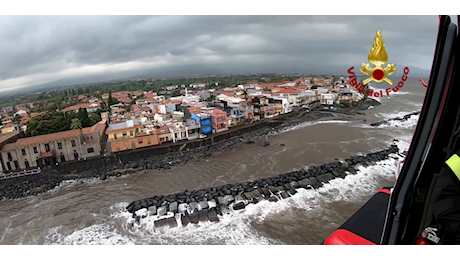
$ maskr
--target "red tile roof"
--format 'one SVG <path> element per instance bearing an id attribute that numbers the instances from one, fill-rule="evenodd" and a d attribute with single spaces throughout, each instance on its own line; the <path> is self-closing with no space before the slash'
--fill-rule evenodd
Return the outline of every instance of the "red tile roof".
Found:
<path id="1" fill-rule="evenodd" d="M 62 110 L 62 112 L 66 112 L 73 111 L 77 110 L 81 108 L 87 108 L 87 110 L 90 106 L 90 104 L 88 103 L 82 103 L 84 104 L 79 104 L 68 107 Z"/>
<path id="2" fill-rule="evenodd" d="M 284 88 L 286 89 L 282 89 L 275 93 L 286 94 L 297 94 L 301 93 L 297 90 L 292 89 L 288 88 Z"/>

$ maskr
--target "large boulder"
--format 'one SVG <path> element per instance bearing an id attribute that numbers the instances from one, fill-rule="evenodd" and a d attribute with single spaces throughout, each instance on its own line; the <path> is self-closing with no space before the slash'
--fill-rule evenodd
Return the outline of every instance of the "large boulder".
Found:
<path id="1" fill-rule="evenodd" d="M 246 205 L 245 204 L 244 202 L 240 201 L 241 202 L 234 203 L 232 206 L 233 210 L 239 210 L 244 209 Z"/>

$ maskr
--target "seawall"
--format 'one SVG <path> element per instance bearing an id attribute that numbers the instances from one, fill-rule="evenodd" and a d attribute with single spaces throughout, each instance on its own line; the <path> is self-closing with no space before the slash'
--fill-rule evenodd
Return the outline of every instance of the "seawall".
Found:
<path id="1" fill-rule="evenodd" d="M 191 191 L 186 190 L 183 192 L 170 195 L 159 195 L 131 202 L 125 209 L 132 214 L 131 225 L 139 225 L 145 217 L 154 222 L 155 228 L 166 226 L 172 227 L 185 226 L 207 221 L 218 222 L 219 216 L 232 211 L 244 209 L 248 204 L 255 203 L 265 200 L 272 202 L 288 198 L 297 193 L 298 188 L 311 189 L 317 189 L 331 180 L 337 178 L 344 178 L 350 174 L 356 174 L 356 165 L 370 166 L 378 161 L 388 159 L 390 154 L 395 154 L 400 151 L 396 145 L 392 145 L 387 149 L 361 156 L 353 156 L 342 162 L 338 161 L 318 166 L 312 166 L 305 170 L 289 172 L 276 176 L 249 182 L 234 184 L 228 184 L 223 186 Z"/>

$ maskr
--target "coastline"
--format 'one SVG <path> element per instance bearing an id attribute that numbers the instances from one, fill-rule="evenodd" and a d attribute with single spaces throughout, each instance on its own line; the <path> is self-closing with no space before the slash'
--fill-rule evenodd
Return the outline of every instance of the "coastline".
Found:
<path id="1" fill-rule="evenodd" d="M 160 147 L 155 147 L 148 149 L 141 149 L 85 161 L 74 162 L 45 169 L 41 174 L 20 177 L 0 181 L 0 199 L 13 199 L 37 195 L 55 188 L 64 181 L 73 180 L 83 180 L 93 178 L 99 178 L 103 180 L 109 177 L 116 177 L 142 171 L 169 170 L 179 164 L 198 163 L 201 159 L 236 149 L 241 145 L 256 143 L 262 146 L 267 146 L 270 133 L 276 132 L 288 127 L 297 125 L 306 122 L 312 122 L 331 117 L 342 117 L 346 114 L 348 118 L 371 106 L 375 106 L 381 104 L 372 99 L 367 99 L 352 108 L 340 108 L 335 112 L 313 109 L 311 113 L 299 110 L 257 123 L 233 128 L 219 135 L 213 135 L 203 140 L 193 140 L 186 142 L 173 143 Z"/>

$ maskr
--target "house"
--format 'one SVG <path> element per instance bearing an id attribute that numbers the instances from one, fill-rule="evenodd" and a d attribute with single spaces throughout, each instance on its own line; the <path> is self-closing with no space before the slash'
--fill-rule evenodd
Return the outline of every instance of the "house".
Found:
<path id="1" fill-rule="evenodd" d="M 243 112 L 245 120 L 246 119 L 253 119 L 254 117 L 254 107 L 250 101 L 244 101 L 239 103 L 241 107 L 242 112 Z"/>
<path id="2" fill-rule="evenodd" d="M 191 83 L 190 86 L 192 88 L 199 88 L 197 89 L 205 88 L 206 86 L 206 84 L 204 83 Z"/>
<path id="3" fill-rule="evenodd" d="M 0 150 L 7 144 L 15 142 L 18 139 L 24 136 L 24 133 L 20 132 L 11 132 L 4 134 L 0 134 Z M 4 166 L 5 164 L 2 159 L 2 157 L 0 154 L 0 173 L 4 172 L 5 170 Z"/>
<path id="4" fill-rule="evenodd" d="M 218 133 L 229 130 L 228 129 L 227 114 L 223 111 L 219 109 L 215 108 L 204 108 L 203 107 L 202 112 L 211 116 L 212 128 L 213 133 Z"/>
<path id="5" fill-rule="evenodd" d="M 276 113 L 274 114 L 283 114 L 291 112 L 292 110 L 289 105 L 289 101 L 287 97 L 274 97 L 269 99 L 269 104 L 274 108 Z"/>
<path id="6" fill-rule="evenodd" d="M 333 105 L 335 102 L 337 98 L 337 94 L 335 93 L 321 93 L 320 99 L 320 103 L 323 105 Z"/>
<path id="7" fill-rule="evenodd" d="M 141 128 L 142 126 L 137 119 L 136 119 L 114 124 L 110 124 L 106 131 L 108 138 L 108 142 L 111 152 L 116 152 L 135 149 L 149 146 L 158 145 L 159 141 L 158 136 L 156 131 L 148 132 L 142 132 Z"/>
<path id="8" fill-rule="evenodd" d="M 82 103 L 84 104 L 79 104 L 68 107 L 62 110 L 63 114 L 64 113 L 72 111 L 76 113 L 78 113 L 78 110 L 81 109 L 86 108 L 88 113 L 92 113 L 97 111 L 100 107 L 99 103 Z"/>
<path id="9" fill-rule="evenodd" d="M 103 149 L 102 145 L 105 141 L 105 137 L 106 121 L 104 120 L 91 127 L 54 133 L 31 137 L 18 139 L 16 142 L 5 145 L 1 150 L 1 155 L 2 159 L 5 163 L 5 169 L 9 171 L 15 171 L 55 164 L 60 162 L 84 159 L 100 155 Z"/>
<path id="10" fill-rule="evenodd" d="M 191 140 L 196 139 L 199 137 L 201 125 L 200 127 L 200 123 L 199 125 L 200 119 L 196 114 L 192 113 L 191 117 L 187 119 L 186 120 L 186 126 L 188 133 L 188 139 Z"/>
<path id="11" fill-rule="evenodd" d="M 20 131 L 20 126 L 18 124 L 8 123 L 1 129 L 1 133 L 4 134 L 12 132 L 15 132 Z"/>
<path id="12" fill-rule="evenodd" d="M 166 124 L 170 131 L 173 143 L 174 142 L 176 142 L 182 140 L 188 139 L 188 132 L 185 124 L 184 123 L 184 122 L 177 120 L 173 120 L 170 122 L 166 123 Z"/>
<path id="13" fill-rule="evenodd" d="M 172 141 L 172 139 L 169 128 L 164 124 L 160 123 L 156 123 L 155 127 L 157 131 L 158 137 L 160 144 Z"/>
<path id="14" fill-rule="evenodd" d="M 243 110 L 242 109 L 241 105 L 237 104 L 229 104 L 226 109 L 228 117 L 228 125 L 230 126 L 234 126 L 239 125 L 244 122 L 245 115 Z"/>
<path id="15" fill-rule="evenodd" d="M 197 115 L 199 117 L 200 121 L 199 121 L 201 128 L 201 130 L 200 128 L 202 134 L 208 134 L 212 133 L 212 120 L 210 115 L 203 113 L 201 113 Z"/>

